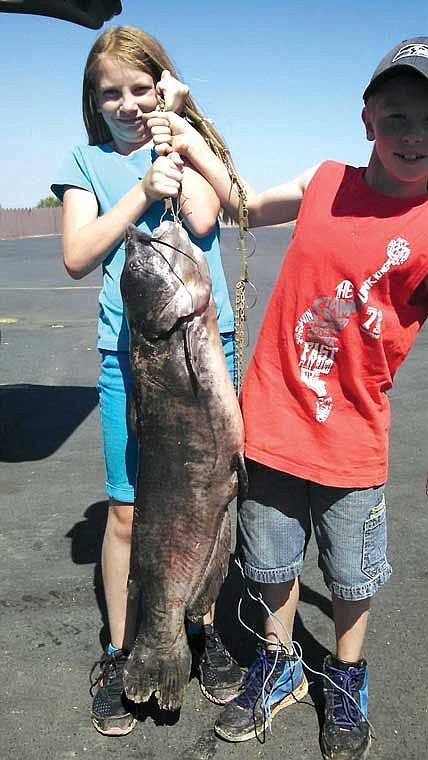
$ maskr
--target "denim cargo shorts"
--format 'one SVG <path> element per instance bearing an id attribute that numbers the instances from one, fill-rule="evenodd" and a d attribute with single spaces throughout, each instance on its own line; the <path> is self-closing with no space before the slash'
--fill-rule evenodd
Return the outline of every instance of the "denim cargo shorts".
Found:
<path id="1" fill-rule="evenodd" d="M 246 577 L 260 583 L 279 583 L 286 582 L 300 575 L 306 547 L 310 537 L 312 527 L 318 546 L 318 565 L 323 574 L 326 585 L 339 598 L 350 601 L 360 600 L 373 596 L 388 579 L 392 571 L 386 557 L 387 539 L 386 510 L 383 485 L 365 489 L 349 489 L 325 486 L 274 470 L 247 459 L 249 482 L 248 495 L 238 507 L 239 548 Z"/>

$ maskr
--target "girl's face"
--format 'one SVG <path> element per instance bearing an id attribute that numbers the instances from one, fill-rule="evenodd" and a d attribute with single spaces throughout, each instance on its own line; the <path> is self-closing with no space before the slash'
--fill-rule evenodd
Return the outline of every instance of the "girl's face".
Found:
<path id="1" fill-rule="evenodd" d="M 103 62 L 96 89 L 98 109 L 111 133 L 115 149 L 122 154 L 127 155 L 151 140 L 151 135 L 141 114 L 152 112 L 158 104 L 154 80 L 148 72 L 116 61 L 107 59 Z"/>

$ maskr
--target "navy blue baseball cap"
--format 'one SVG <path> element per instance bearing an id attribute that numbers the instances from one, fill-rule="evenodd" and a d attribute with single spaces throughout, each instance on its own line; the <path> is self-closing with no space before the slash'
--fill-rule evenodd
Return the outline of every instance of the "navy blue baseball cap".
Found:
<path id="1" fill-rule="evenodd" d="M 363 98 L 366 104 L 368 99 L 382 82 L 401 72 L 410 70 L 419 74 L 428 79 L 428 37 L 424 36 L 419 36 L 408 40 L 404 40 L 397 45 L 383 58 L 374 72 L 369 84 L 364 92 Z"/>

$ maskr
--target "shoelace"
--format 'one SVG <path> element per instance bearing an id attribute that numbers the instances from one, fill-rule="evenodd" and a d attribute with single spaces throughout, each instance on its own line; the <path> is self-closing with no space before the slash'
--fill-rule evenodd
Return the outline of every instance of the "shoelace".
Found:
<path id="1" fill-rule="evenodd" d="M 347 672 L 331 667 L 332 678 L 347 694 L 332 687 L 333 697 L 333 711 L 335 724 L 340 727 L 350 729 L 362 721 L 362 716 L 354 703 L 347 695 L 353 695 L 358 689 L 362 670 L 354 668 L 349 668 Z"/>
<path id="2" fill-rule="evenodd" d="M 245 678 L 235 702 L 247 709 L 253 709 L 263 690 L 263 684 L 265 684 L 265 691 L 268 693 L 283 670 L 284 664 L 283 660 L 279 661 L 266 683 L 267 675 L 272 671 L 273 663 L 269 658 L 265 649 L 261 648 L 257 650 L 258 656 L 247 671 Z"/>
<path id="3" fill-rule="evenodd" d="M 120 676 L 123 674 L 124 658 L 122 652 L 118 658 L 115 654 L 109 655 L 104 654 L 102 658 L 94 664 L 90 674 L 90 693 L 93 697 L 93 689 L 98 685 L 100 680 L 103 679 L 103 686 L 108 685 L 112 697 L 119 696 L 123 690 L 123 680 Z M 100 671 L 95 679 L 93 677 L 94 669 L 99 669 Z"/>
<path id="4" fill-rule="evenodd" d="M 224 663 L 225 656 L 229 661 L 231 657 L 221 640 L 217 632 L 214 629 L 213 632 L 205 633 L 205 652 L 209 663 L 215 667 L 221 667 Z"/>

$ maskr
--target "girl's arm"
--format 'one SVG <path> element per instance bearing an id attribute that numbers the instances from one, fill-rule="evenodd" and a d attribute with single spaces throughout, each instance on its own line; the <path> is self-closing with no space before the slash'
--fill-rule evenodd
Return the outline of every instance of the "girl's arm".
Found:
<path id="1" fill-rule="evenodd" d="M 68 186 L 65 190 L 63 200 L 63 256 L 66 269 L 73 278 L 80 279 L 98 266 L 123 237 L 128 224 L 136 221 L 154 201 L 170 197 L 179 198 L 185 223 L 195 235 L 201 237 L 207 234 L 215 225 L 220 209 L 220 203 L 211 185 L 188 164 L 184 164 L 179 155 L 171 152 L 171 134 L 168 121 L 161 123 L 168 126 L 153 131 L 155 147 L 159 156 L 141 182 L 122 197 L 120 201 L 104 215 L 98 217 L 98 204 L 94 194 L 74 186 Z M 189 88 L 173 77 L 168 70 L 164 70 L 156 89 L 164 99 L 166 106 L 172 110 L 181 110 Z"/>
<path id="2" fill-rule="evenodd" d="M 161 119 L 165 131 L 167 119 L 172 135 L 172 147 L 191 162 L 194 167 L 204 176 L 214 189 L 220 200 L 221 205 L 233 218 L 237 217 L 239 198 L 236 186 L 232 184 L 229 174 L 224 164 L 210 149 L 200 134 L 182 118 L 173 113 L 153 114 L 147 115 L 149 127 L 153 123 L 159 127 L 159 135 L 161 135 Z M 283 184 L 257 194 L 246 182 L 242 181 L 247 193 L 247 204 L 250 226 L 264 226 L 288 222 L 296 219 L 304 192 L 317 168 L 313 167 L 289 183 Z"/>
<path id="3" fill-rule="evenodd" d="M 215 225 L 220 211 L 220 201 L 214 189 L 206 179 L 187 162 L 185 162 L 184 167 L 182 185 L 178 200 L 185 226 L 197 237 L 203 237 L 209 233 Z"/>
<path id="4" fill-rule="evenodd" d="M 63 256 L 66 269 L 73 279 L 80 279 L 97 267 L 124 236 L 127 225 L 136 221 L 149 207 L 154 201 L 169 197 L 177 198 L 181 183 L 184 178 L 183 164 L 177 153 L 169 156 L 158 157 L 141 182 L 124 195 L 115 206 L 103 215 L 98 217 L 98 203 L 95 195 L 87 190 L 72 186 L 67 186 L 64 193 L 63 206 Z"/>
<path id="5" fill-rule="evenodd" d="M 209 233 L 216 223 L 220 210 L 220 202 L 212 186 L 188 161 L 184 165 L 182 187 L 179 199 L 179 203 L 186 227 L 198 237 L 202 237 Z M 186 97 L 189 91 L 187 86 L 171 76 L 170 71 L 164 70 L 156 87 L 157 91 L 164 99 L 165 107 L 175 112 L 181 111 Z M 164 117 L 163 112 L 156 110 L 148 124 L 151 130 L 155 148 L 158 155 L 170 155 L 174 149 L 171 144 L 172 137 L 168 119 Z"/>

